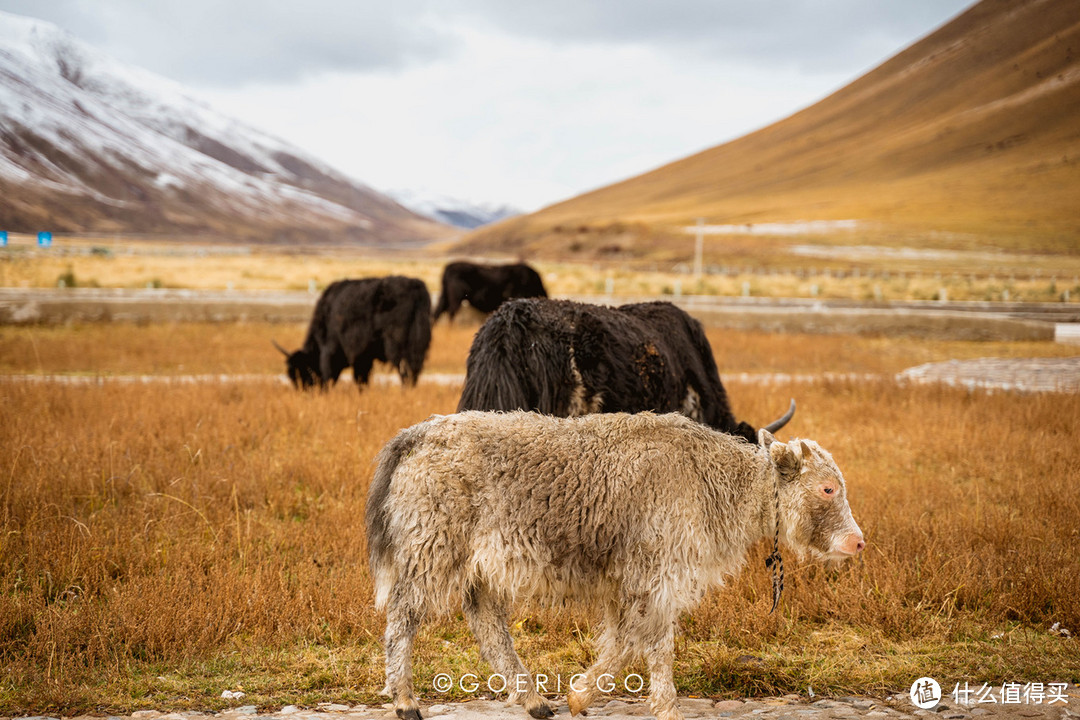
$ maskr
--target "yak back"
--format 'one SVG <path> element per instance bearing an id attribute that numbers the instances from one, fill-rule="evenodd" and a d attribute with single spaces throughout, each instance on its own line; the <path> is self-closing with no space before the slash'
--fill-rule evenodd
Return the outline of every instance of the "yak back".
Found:
<path id="1" fill-rule="evenodd" d="M 477 333 L 468 356 L 466 382 L 457 410 L 531 410 L 564 417 L 596 412 L 681 412 L 721 431 L 742 436 L 746 434 L 733 417 L 708 341 L 700 323 L 670 303 L 656 302 L 626 305 L 616 308 L 559 300 L 526 299 L 507 302 L 494 313 Z"/>

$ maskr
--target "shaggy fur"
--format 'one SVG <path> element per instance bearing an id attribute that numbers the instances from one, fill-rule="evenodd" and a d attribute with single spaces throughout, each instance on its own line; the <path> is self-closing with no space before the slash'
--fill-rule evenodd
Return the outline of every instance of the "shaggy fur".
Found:
<path id="1" fill-rule="evenodd" d="M 761 537 L 773 538 L 777 487 L 780 501 L 780 539 L 798 551 L 834 558 L 861 550 L 862 537 L 848 507 L 843 477 L 828 453 L 811 441 L 776 442 L 763 430 L 760 445 L 749 444 L 675 414 L 597 414 L 564 419 L 523 412 L 499 413 L 469 412 L 433 418 L 403 431 L 383 449 L 369 493 L 366 519 L 370 563 L 378 608 L 386 610 L 387 689 L 400 716 L 416 720 L 420 715 L 412 687 L 410 658 L 413 638 L 424 616 L 450 611 L 460 602 L 485 659 L 506 678 L 527 672 L 514 651 L 506 625 L 510 604 L 528 599 L 554 603 L 576 598 L 603 607 L 604 617 L 597 662 L 586 672 L 588 689 L 605 672 L 616 673 L 637 654 L 647 657 L 651 676 L 650 701 L 659 720 L 678 720 L 672 673 L 675 622 L 679 614 L 694 607 L 707 590 L 738 571 L 750 546 Z M 535 717 L 550 716 L 549 703 L 532 688 L 521 696 L 511 695 Z M 575 714 L 591 703 L 594 693 L 587 691 L 567 697 Z"/>
<path id="2" fill-rule="evenodd" d="M 657 302 L 625 305 L 615 308 L 568 301 L 532 299 L 507 302 L 487 320 L 474 339 L 467 362 L 467 375 L 458 410 L 533 410 L 565 418 L 596 412 L 680 412 L 716 429 L 756 443 L 756 428 L 735 419 L 702 324 L 671 303 Z M 774 433 L 790 419 L 791 413 L 766 427 Z"/>
<path id="3" fill-rule="evenodd" d="M 430 296 L 423 282 L 413 278 L 391 276 L 382 278 L 337 281 L 328 286 L 317 302 L 304 344 L 300 350 L 286 355 L 287 372 L 295 387 L 305 389 L 315 386 L 322 388 L 334 383 L 346 367 L 352 367 L 355 381 L 362 389 L 376 360 L 387 362 L 396 368 L 404 384 L 416 385 L 431 340 Z"/>
<path id="4" fill-rule="evenodd" d="M 453 262 L 445 266 L 442 277 L 442 289 L 434 314 L 435 322 L 446 311 L 452 323 L 463 301 L 468 300 L 471 306 L 483 313 L 492 312 L 508 299 L 517 298 L 548 297 L 539 274 L 527 264 L 489 265 L 479 265 L 468 262 Z"/>

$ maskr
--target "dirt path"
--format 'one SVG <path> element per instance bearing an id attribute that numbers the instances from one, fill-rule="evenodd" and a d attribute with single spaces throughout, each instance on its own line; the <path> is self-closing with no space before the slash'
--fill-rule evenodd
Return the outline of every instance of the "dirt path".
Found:
<path id="1" fill-rule="evenodd" d="M 1036 702 L 1021 695 L 1018 702 L 1002 703 L 1001 687 L 993 688 L 997 702 L 978 702 L 974 691 L 969 704 L 955 702 L 952 689 L 943 689 L 944 698 L 927 710 L 916 707 L 907 693 L 883 698 L 863 697 L 813 698 L 797 695 L 720 701 L 684 697 L 679 699 L 680 708 L 688 720 L 735 718 L 750 720 L 913 720 L 926 719 L 957 720 L 1005 718 L 1063 720 L 1080 717 L 1080 689 L 1076 685 L 1058 686 L 1052 703 L 1045 697 Z M 192 720 L 196 718 L 220 718 L 224 720 L 238 720 L 271 718 L 279 720 L 397 720 L 390 706 L 352 706 L 324 703 L 315 708 L 300 708 L 290 705 L 275 711 L 261 711 L 254 705 L 242 705 L 217 713 L 188 712 L 174 713 L 144 710 L 116 720 Z M 500 701 L 483 699 L 456 703 L 423 704 L 421 710 L 425 720 L 530 720 L 523 709 Z M 653 716 L 646 700 L 618 698 L 594 704 L 588 711 L 588 717 L 600 717 L 612 720 L 636 720 Z M 571 717 L 564 701 L 556 706 L 556 720 L 567 720 Z M 46 720 L 41 716 L 26 720 Z"/>

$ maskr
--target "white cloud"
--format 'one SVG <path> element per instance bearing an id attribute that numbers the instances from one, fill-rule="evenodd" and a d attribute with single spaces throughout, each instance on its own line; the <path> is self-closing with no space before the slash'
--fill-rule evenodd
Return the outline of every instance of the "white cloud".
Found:
<path id="1" fill-rule="evenodd" d="M 307 0 L 302 4 L 285 0 L 0 0 L 0 9 L 51 20 L 119 57 L 181 81 L 211 86 L 233 87 L 252 82 L 291 82 L 324 71 L 363 71 L 406 68 L 454 56 L 463 40 L 452 28 L 467 27 L 558 45 L 648 45 L 665 54 L 692 56 L 698 62 L 752 63 L 760 68 L 793 65 L 807 72 L 850 72 L 878 59 L 958 13 L 970 0 L 601 0 L 546 0 L 542 2 L 509 2 L 502 0 Z"/>
<path id="2" fill-rule="evenodd" d="M 262 81 L 289 83 L 323 72 L 342 70 L 373 70 L 404 67 L 453 54 L 456 40 L 442 30 L 441 20 L 428 10 L 433 0 L 393 0 L 389 2 L 346 0 L 306 0 L 302 3 L 284 0 L 33 0 L 0 0 L 0 9 L 46 19 L 118 57 L 182 82 L 229 88 Z"/>

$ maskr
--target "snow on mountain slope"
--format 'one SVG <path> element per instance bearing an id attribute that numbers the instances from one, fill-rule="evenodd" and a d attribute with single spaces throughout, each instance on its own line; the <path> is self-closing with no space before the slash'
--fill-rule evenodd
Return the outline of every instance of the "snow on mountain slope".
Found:
<path id="1" fill-rule="evenodd" d="M 487 203 L 476 203 L 426 191 L 400 190 L 392 190 L 387 193 L 401 204 L 419 214 L 446 224 L 465 229 L 472 229 L 510 217 L 520 215 L 521 211 L 507 205 L 498 205 Z"/>
<path id="2" fill-rule="evenodd" d="M 446 228 L 408 211 L 393 200 L 344 175 L 286 143 L 229 118 L 187 96 L 181 85 L 113 59 L 49 23 L 0 12 L 0 191 L 6 199 L 0 206 L 0 225 L 6 229 L 106 230 L 175 233 L 214 233 L 230 236 L 284 240 L 350 240 L 375 241 L 423 240 L 446 235 Z"/>

